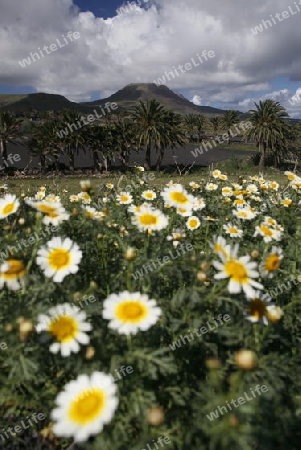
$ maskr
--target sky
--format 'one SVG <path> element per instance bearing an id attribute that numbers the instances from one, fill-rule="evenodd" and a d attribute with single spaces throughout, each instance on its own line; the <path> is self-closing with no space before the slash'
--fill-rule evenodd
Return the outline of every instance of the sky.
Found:
<path id="1" fill-rule="evenodd" d="M 130 83 L 149 83 L 164 84 L 174 91 L 182 94 L 196 104 L 217 107 L 223 109 L 235 109 L 245 112 L 254 108 L 254 103 L 271 97 L 286 107 L 291 117 L 301 118 L 301 0 L 225 0 L 221 2 L 209 0 L 137 0 L 124 2 L 117 0 L 0 0 L 0 93 L 22 93 L 45 92 L 63 95 L 70 100 L 79 102 L 105 98 Z"/>

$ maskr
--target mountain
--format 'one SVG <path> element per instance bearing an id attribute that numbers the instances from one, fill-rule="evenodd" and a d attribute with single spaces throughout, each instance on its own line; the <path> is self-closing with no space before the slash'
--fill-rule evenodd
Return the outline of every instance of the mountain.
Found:
<path id="1" fill-rule="evenodd" d="M 194 114 L 201 113 L 209 117 L 212 116 L 225 114 L 224 110 L 206 106 L 199 106 L 195 105 L 183 96 L 183 95 L 175 93 L 166 86 L 162 85 L 158 86 L 154 83 L 143 83 L 139 84 L 129 84 L 109 97 L 91 102 L 82 103 L 82 105 L 92 107 L 103 106 L 107 102 L 113 102 L 117 103 L 120 109 L 127 109 L 133 107 L 140 101 L 145 101 L 154 98 L 164 105 L 167 109 L 171 109 L 175 112 L 185 115 L 185 114 L 194 113 Z"/>
<path id="2" fill-rule="evenodd" d="M 66 108 L 87 114 L 92 114 L 95 108 L 103 106 L 108 102 L 113 103 L 117 103 L 119 109 L 128 109 L 134 106 L 140 101 L 144 101 L 155 98 L 167 108 L 183 115 L 191 113 L 194 114 L 201 113 L 208 117 L 219 115 L 223 115 L 226 111 L 208 106 L 199 106 L 195 105 L 183 96 L 172 91 L 166 86 L 162 85 L 158 86 L 154 83 L 142 83 L 140 84 L 129 84 L 109 97 L 91 102 L 78 103 L 72 102 L 60 95 L 44 93 L 22 94 L 0 94 L 0 109 L 9 110 L 20 113 L 30 110 L 43 111 L 58 111 Z"/>
<path id="3" fill-rule="evenodd" d="M 29 110 L 46 111 L 53 110 L 53 111 L 65 109 L 65 108 L 75 110 L 81 112 L 89 113 L 91 108 L 88 108 L 83 105 L 67 100 L 64 96 L 60 95 L 43 93 L 34 93 L 32 94 L 0 94 L 0 109 L 9 110 L 17 112 L 23 112 Z"/>

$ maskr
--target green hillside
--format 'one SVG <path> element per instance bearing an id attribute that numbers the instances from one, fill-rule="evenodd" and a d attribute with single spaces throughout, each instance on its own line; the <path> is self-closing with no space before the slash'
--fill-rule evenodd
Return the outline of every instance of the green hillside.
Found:
<path id="1" fill-rule="evenodd" d="M 55 94 L 39 93 L 34 93 L 32 94 L 0 94 L 0 108 L 6 110 L 10 110 L 16 112 L 22 112 L 26 111 L 30 109 L 38 111 L 48 111 L 53 110 L 53 111 L 65 109 L 66 108 L 87 113 L 91 110 L 83 105 L 68 100 L 63 96 Z"/>
<path id="2" fill-rule="evenodd" d="M 114 102 L 118 104 L 119 108 L 126 109 L 133 107 L 140 101 L 145 101 L 154 98 L 164 105 L 165 107 L 183 115 L 191 113 L 195 114 L 200 113 L 210 116 L 222 115 L 226 111 L 215 108 L 204 106 L 197 106 L 181 95 L 174 92 L 164 85 L 158 86 L 153 83 L 141 83 L 139 84 L 129 84 L 109 97 L 91 102 L 83 103 L 83 105 L 93 107 L 98 106 L 102 106 L 107 102 Z"/>

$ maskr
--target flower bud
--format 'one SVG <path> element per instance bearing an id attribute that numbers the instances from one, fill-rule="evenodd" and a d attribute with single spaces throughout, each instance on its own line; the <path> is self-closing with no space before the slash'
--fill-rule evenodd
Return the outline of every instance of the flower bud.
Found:
<path id="1" fill-rule="evenodd" d="M 90 347 L 87 347 L 85 355 L 85 359 L 89 360 L 93 358 L 95 354 L 95 348 L 92 346 L 88 346 Z"/>
<path id="2" fill-rule="evenodd" d="M 147 420 L 150 425 L 157 426 L 161 425 L 164 421 L 165 417 L 164 411 L 162 407 L 152 407 L 148 412 L 147 416 Z"/>
<path id="3" fill-rule="evenodd" d="M 258 250 L 253 250 L 251 253 L 251 257 L 254 258 L 258 258 L 260 254 Z"/>
<path id="4" fill-rule="evenodd" d="M 125 254 L 125 258 L 127 261 L 131 261 L 135 259 L 136 257 L 136 250 L 132 247 L 128 247 Z"/>
<path id="5" fill-rule="evenodd" d="M 240 368 L 245 370 L 249 370 L 253 369 L 256 365 L 256 356 L 254 352 L 250 350 L 241 350 L 237 352 L 236 353 L 234 357 L 236 365 Z"/>

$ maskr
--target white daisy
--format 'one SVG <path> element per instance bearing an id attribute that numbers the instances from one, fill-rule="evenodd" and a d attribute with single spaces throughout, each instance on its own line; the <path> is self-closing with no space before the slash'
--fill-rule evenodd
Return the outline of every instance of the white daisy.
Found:
<path id="1" fill-rule="evenodd" d="M 268 305 L 267 303 L 271 300 L 268 296 L 264 295 L 259 291 L 255 291 L 253 296 L 248 301 L 247 308 L 245 312 L 246 319 L 253 323 L 263 323 L 264 325 L 268 325 L 268 306 L 275 306 L 272 304 Z"/>
<path id="2" fill-rule="evenodd" d="M 272 278 L 279 267 L 280 267 L 281 261 L 283 258 L 283 252 L 281 248 L 279 247 L 273 246 L 270 253 L 269 254 L 261 264 L 260 267 L 260 272 L 263 277 Z"/>
<path id="3" fill-rule="evenodd" d="M 259 273 L 255 270 L 257 267 L 257 263 L 251 260 L 249 255 L 237 258 L 236 255 L 238 246 L 234 251 L 231 251 L 229 256 L 226 256 L 220 252 L 220 256 L 223 261 L 222 262 L 216 261 L 213 262 L 214 267 L 220 272 L 213 277 L 216 279 L 224 279 L 229 278 L 228 291 L 232 294 L 240 293 L 242 289 L 248 297 L 253 297 L 255 293 L 254 288 L 263 289 L 263 285 L 253 280 L 253 278 L 259 277 Z"/>
<path id="4" fill-rule="evenodd" d="M 77 353 L 80 349 L 80 344 L 87 345 L 90 341 L 90 337 L 84 332 L 91 331 L 92 327 L 89 323 L 85 322 L 86 314 L 77 307 L 68 303 L 65 303 L 52 308 L 48 311 L 49 315 L 40 315 L 38 316 L 36 329 L 38 333 L 46 331 L 53 336 L 56 341 L 50 345 L 50 352 L 57 354 L 60 350 L 62 356 L 66 357 L 72 353 Z"/>
<path id="5" fill-rule="evenodd" d="M 160 210 L 154 209 L 150 206 L 141 206 L 138 211 L 135 212 L 132 218 L 132 223 L 137 226 L 140 231 L 157 231 L 166 228 L 168 224 L 168 217 L 163 214 Z"/>
<path id="6" fill-rule="evenodd" d="M 215 169 L 212 173 L 212 176 L 216 179 L 218 179 L 220 177 L 221 173 L 221 171 L 216 169 L 216 171 Z"/>
<path id="7" fill-rule="evenodd" d="M 231 237 L 242 237 L 243 233 L 243 230 L 240 229 L 236 226 L 231 223 L 229 223 L 222 226 L 225 231 L 227 235 L 228 233 L 230 236 Z"/>
<path id="8" fill-rule="evenodd" d="M 62 282 L 65 277 L 70 274 L 75 274 L 78 270 L 78 265 L 82 258 L 82 252 L 79 248 L 78 245 L 68 238 L 63 239 L 60 237 L 54 237 L 43 247 L 38 250 L 36 261 L 43 271 L 45 276 L 48 278 L 53 278 L 53 282 Z"/>
<path id="9" fill-rule="evenodd" d="M 67 384 L 62 392 L 55 399 L 56 407 L 51 413 L 51 419 L 55 422 L 53 426 L 53 432 L 60 437 L 72 437 L 75 442 L 86 442 L 90 436 L 101 432 L 104 426 L 111 421 L 118 405 L 118 398 L 116 397 L 117 387 L 113 380 L 111 375 L 107 375 L 101 372 L 93 372 L 90 376 L 84 375 L 80 375 L 77 379 L 72 381 Z"/>
<path id="10" fill-rule="evenodd" d="M 50 225 L 51 224 L 55 226 L 57 226 L 61 224 L 62 222 L 67 220 L 70 218 L 70 214 L 66 212 L 66 211 L 62 206 L 62 208 L 58 210 L 54 213 L 45 215 L 42 222 L 46 225 Z"/>
<path id="11" fill-rule="evenodd" d="M 103 318 L 109 320 L 110 320 L 109 327 L 115 330 L 120 334 L 136 334 L 139 330 L 146 331 L 157 322 L 161 314 L 161 309 L 157 305 L 155 300 L 149 299 L 147 295 L 142 294 L 138 292 L 132 293 L 125 291 L 119 294 L 111 294 L 104 302 Z"/>
<path id="12" fill-rule="evenodd" d="M 249 208 L 246 208 L 242 207 L 244 208 L 240 208 L 237 210 L 233 210 L 233 215 L 238 218 L 244 220 L 251 220 L 256 217 L 256 213 L 251 211 Z"/>
<path id="13" fill-rule="evenodd" d="M 175 207 L 178 207 L 191 208 L 194 201 L 194 197 L 190 194 L 188 194 L 184 187 L 180 184 L 172 184 L 167 187 L 161 192 L 161 196 L 162 196 L 165 202 Z"/>
<path id="14" fill-rule="evenodd" d="M 91 181 L 89 180 L 81 180 L 80 183 L 80 185 L 82 192 L 90 192 L 92 188 L 91 183 Z"/>
<path id="15" fill-rule="evenodd" d="M 223 187 L 222 190 L 222 196 L 225 197 L 231 197 L 233 195 L 233 191 L 231 187 L 225 186 L 227 187 Z"/>
<path id="16" fill-rule="evenodd" d="M 194 201 L 192 207 L 193 210 L 196 211 L 204 209 L 206 206 L 206 205 L 205 201 L 201 198 L 197 197 Z"/>
<path id="17" fill-rule="evenodd" d="M 76 203 L 80 201 L 80 199 L 78 195 L 72 195 L 69 197 L 69 201 L 72 203 Z"/>
<path id="18" fill-rule="evenodd" d="M 221 236 L 214 236 L 213 239 L 213 243 L 209 242 L 209 244 L 213 251 L 215 253 L 221 257 L 221 256 L 226 257 L 230 256 L 230 252 L 231 248 L 229 244 L 227 244 L 226 239 Z"/>
<path id="19" fill-rule="evenodd" d="M 11 194 L 6 194 L 4 197 L 0 198 L 0 219 L 3 219 L 15 213 L 18 209 L 20 205 L 20 203 L 16 196 Z"/>
<path id="20" fill-rule="evenodd" d="M 116 196 L 117 201 L 121 204 L 128 204 L 132 203 L 133 199 L 132 195 L 128 192 L 122 192 Z"/>
<path id="21" fill-rule="evenodd" d="M 153 200 L 157 197 L 156 193 L 152 190 L 147 190 L 145 191 L 141 194 L 144 199 L 147 200 Z"/>
<path id="22" fill-rule="evenodd" d="M 199 228 L 200 226 L 200 222 L 199 218 L 195 216 L 192 216 L 187 220 L 186 225 L 189 230 L 194 230 Z"/>
<path id="23" fill-rule="evenodd" d="M 24 287 L 25 283 L 26 268 L 22 261 L 15 259 L 11 259 L 4 262 L 0 267 L 0 290 L 6 285 L 9 290 L 13 290 L 15 291 L 20 289 Z"/>
<path id="24" fill-rule="evenodd" d="M 219 186 L 213 183 L 207 183 L 205 187 L 206 190 L 208 191 L 212 191 L 217 190 L 218 187 Z"/>
<path id="25" fill-rule="evenodd" d="M 184 217 L 188 217 L 191 216 L 192 212 L 192 209 L 191 208 L 179 207 L 176 210 L 177 214 L 178 214 Z"/>
<path id="26" fill-rule="evenodd" d="M 259 235 L 263 237 L 264 242 L 268 243 L 272 241 L 273 240 L 280 241 L 281 239 L 281 232 L 264 224 L 262 224 L 255 227 L 255 232 L 253 236 L 255 237 Z"/>

